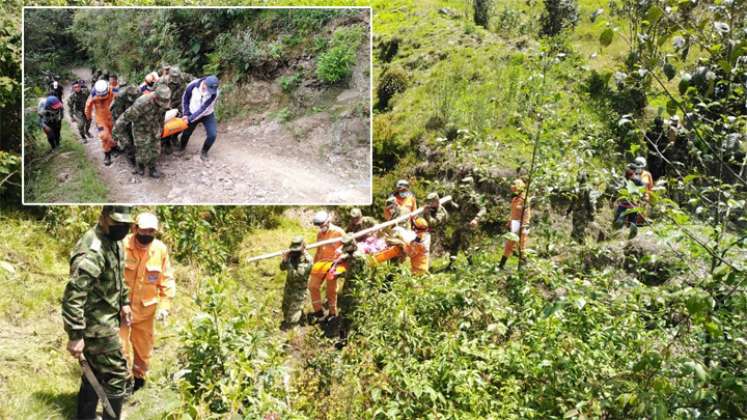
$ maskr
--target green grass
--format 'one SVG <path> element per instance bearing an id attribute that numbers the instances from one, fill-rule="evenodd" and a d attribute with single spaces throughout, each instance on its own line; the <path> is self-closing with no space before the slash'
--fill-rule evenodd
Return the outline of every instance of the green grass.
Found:
<path id="1" fill-rule="evenodd" d="M 25 200 L 29 203 L 90 202 L 106 202 L 108 197 L 108 190 L 106 185 L 102 182 L 92 164 L 86 157 L 84 146 L 73 133 L 67 121 L 63 121 L 62 130 L 62 141 L 59 149 L 53 152 L 51 156 L 45 156 L 40 158 L 26 167 L 27 172 Z M 36 138 L 37 143 L 32 146 L 39 150 L 48 150 L 45 136 L 41 134 Z M 67 174 L 66 180 L 61 182 L 59 178 Z"/>

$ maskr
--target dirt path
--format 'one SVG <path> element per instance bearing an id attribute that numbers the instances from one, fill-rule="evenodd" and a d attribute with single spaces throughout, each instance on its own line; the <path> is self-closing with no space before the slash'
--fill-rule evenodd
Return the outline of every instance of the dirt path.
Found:
<path id="1" fill-rule="evenodd" d="M 117 157 L 109 168 L 103 165 L 103 152 L 98 140 L 88 142 L 85 146 L 87 156 L 110 191 L 109 201 L 119 203 L 153 203 L 176 204 L 220 203 L 231 204 L 368 204 L 370 197 L 370 159 L 360 159 L 369 156 L 367 144 L 365 154 L 359 150 L 351 154 L 317 152 L 306 145 L 307 137 L 331 139 L 344 135 L 346 127 L 339 124 L 331 115 L 322 112 L 282 125 L 266 114 L 219 123 L 217 140 L 211 149 L 209 161 L 203 161 L 198 157 L 206 134 L 202 126 L 195 130 L 184 154 L 161 155 L 158 166 L 162 173 L 161 179 L 133 175 L 124 155 Z M 77 76 L 85 80 L 90 80 L 90 70 L 83 68 L 72 69 Z M 338 96 L 339 101 L 349 101 L 350 92 Z"/>

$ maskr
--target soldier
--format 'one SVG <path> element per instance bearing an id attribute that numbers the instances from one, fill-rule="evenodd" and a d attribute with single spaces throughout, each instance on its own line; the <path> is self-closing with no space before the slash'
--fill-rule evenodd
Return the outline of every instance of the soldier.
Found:
<path id="1" fill-rule="evenodd" d="M 165 65 L 162 70 L 164 73 L 157 84 L 164 84 L 171 89 L 171 97 L 168 109 L 178 109 L 177 117 L 182 117 L 181 100 L 187 86 L 194 77 L 187 73 L 183 73 L 178 67 Z M 178 147 L 178 133 L 162 140 L 165 154 L 171 154 L 174 147 Z"/>
<path id="2" fill-rule="evenodd" d="M 134 139 L 137 167 L 133 169 L 133 174 L 145 175 L 145 167 L 148 167 L 149 175 L 154 178 L 160 178 L 160 173 L 156 167 L 156 161 L 160 153 L 160 141 L 164 123 L 164 114 L 167 108 L 171 92 L 167 86 L 159 86 L 153 94 L 140 96 L 118 119 L 114 130 L 118 139 L 125 135 L 128 126 L 131 122 Z"/>
<path id="3" fill-rule="evenodd" d="M 131 325 L 131 315 L 128 286 L 124 280 L 125 258 L 121 241 L 126 235 L 133 221 L 128 207 L 116 206 L 105 206 L 100 215 L 97 226 L 88 230 L 78 242 L 71 253 L 70 262 L 70 279 L 65 289 L 62 301 L 62 313 L 64 328 L 69 338 L 67 349 L 77 360 L 83 355 L 106 394 L 117 419 L 120 415 L 123 401 L 127 390 L 127 363 L 124 357 L 118 334 L 121 325 Z M 77 419 L 96 419 L 97 396 L 93 385 L 83 376 L 77 399 Z M 112 419 L 105 412 L 103 419 Z"/>
<path id="4" fill-rule="evenodd" d="M 511 203 L 511 211 L 509 220 L 506 225 L 511 232 L 519 237 L 519 258 L 523 261 L 525 257 L 524 253 L 528 237 L 529 225 L 531 219 L 530 200 L 526 198 L 526 186 L 523 180 L 518 178 L 511 184 L 511 189 L 513 196 Z M 508 258 L 512 255 L 516 241 L 510 239 L 505 241 L 504 250 L 504 254 L 501 259 L 499 265 L 499 269 L 503 269 Z"/>
<path id="5" fill-rule="evenodd" d="M 400 213 L 400 209 L 397 205 L 395 197 L 390 195 L 387 199 L 385 203 L 384 216 L 385 214 L 385 220 L 389 220 L 397 218 L 401 215 Z"/>
<path id="6" fill-rule="evenodd" d="M 459 251 L 464 251 L 470 266 L 473 262 L 471 252 L 473 251 L 470 245 L 473 236 L 481 220 L 486 215 L 486 209 L 483 197 L 475 191 L 473 177 L 468 176 L 461 179 L 454 197 L 456 202 L 459 206 L 460 210 L 456 215 L 456 226 L 454 231 L 450 248 L 450 261 L 446 269 L 452 268 L 453 264 L 457 257 Z"/>
<path id="7" fill-rule="evenodd" d="M 305 249 L 305 242 L 302 236 L 298 236 L 293 238 L 288 251 L 284 253 L 280 265 L 280 269 L 287 272 L 282 304 L 283 318 L 281 325 L 281 330 L 286 330 L 300 323 L 303 315 L 303 306 L 306 298 L 307 282 L 312 265 L 312 259 L 309 253 Z"/>
<path id="8" fill-rule="evenodd" d="M 595 204 L 592 197 L 591 190 L 588 184 L 588 175 L 584 172 L 580 172 L 577 177 L 577 186 L 575 190 L 575 196 L 569 208 L 568 213 L 572 215 L 572 231 L 571 235 L 574 240 L 579 243 L 583 243 L 587 226 L 594 220 Z"/>
<path id="9" fill-rule="evenodd" d="M 427 222 L 429 227 L 429 231 L 432 235 L 432 249 L 442 249 L 443 238 L 446 224 L 449 218 L 449 214 L 447 210 L 440 202 L 440 195 L 436 192 L 432 192 L 427 195 L 426 201 L 427 200 L 422 216 Z"/>
<path id="10" fill-rule="evenodd" d="M 343 274 L 344 280 L 343 287 L 338 300 L 341 313 L 341 321 L 339 331 L 340 341 L 335 345 L 339 348 L 345 345 L 348 335 L 352 328 L 352 317 L 358 306 L 358 302 L 356 295 L 361 286 L 361 282 L 360 275 L 363 271 L 366 265 L 366 255 L 359 251 L 356 243 L 349 234 L 342 238 L 342 253 L 336 260 L 337 263 L 345 265 L 347 271 Z"/>
<path id="11" fill-rule="evenodd" d="M 346 229 L 346 233 L 354 233 L 370 228 L 374 226 L 378 223 L 373 217 L 367 216 L 362 216 L 362 211 L 358 208 L 353 208 L 350 212 L 350 221 Z M 357 242 L 364 242 L 369 235 L 365 235 L 357 238 L 356 239 Z"/>
<path id="12" fill-rule="evenodd" d="M 120 92 L 111 104 L 110 109 L 114 122 L 141 96 L 139 89 L 133 85 L 126 85 L 120 88 Z M 121 131 L 117 139 L 125 153 L 130 164 L 135 168 L 136 162 L 134 140 L 132 132 L 132 123 L 128 123 Z"/>
<path id="13" fill-rule="evenodd" d="M 665 163 L 662 157 L 666 150 L 667 146 L 667 138 L 664 132 L 663 118 L 657 116 L 654 120 L 654 127 L 649 131 L 645 135 L 649 143 L 648 152 L 648 157 L 649 167 L 654 180 L 655 180 L 665 175 Z"/>
<path id="14" fill-rule="evenodd" d="M 61 124 L 63 116 L 63 106 L 61 101 L 55 95 L 51 95 L 41 99 L 38 104 L 37 113 L 39 117 L 39 123 L 45 134 L 52 150 L 60 146 L 61 138 Z"/>
<path id="15" fill-rule="evenodd" d="M 68 112 L 71 120 L 75 122 L 77 126 L 80 138 L 82 143 L 87 143 L 87 139 L 92 136 L 89 134 L 91 121 L 85 115 L 85 105 L 90 92 L 81 79 L 73 83 L 72 88 L 72 93 L 68 96 L 67 101 Z"/>

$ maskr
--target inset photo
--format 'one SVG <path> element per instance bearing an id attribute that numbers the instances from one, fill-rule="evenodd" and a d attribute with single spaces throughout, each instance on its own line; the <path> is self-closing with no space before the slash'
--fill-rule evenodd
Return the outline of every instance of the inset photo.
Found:
<path id="1" fill-rule="evenodd" d="M 23 15 L 23 87 L 24 93 L 23 204 L 230 204 L 301 205 L 370 204 L 372 191 L 371 104 L 371 8 L 163 8 L 25 7 Z"/>

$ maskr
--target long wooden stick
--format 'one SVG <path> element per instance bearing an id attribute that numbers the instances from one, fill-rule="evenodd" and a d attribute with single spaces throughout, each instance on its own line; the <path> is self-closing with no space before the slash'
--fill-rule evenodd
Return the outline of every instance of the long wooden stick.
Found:
<path id="1" fill-rule="evenodd" d="M 421 207 L 412 212 L 405 214 L 393 219 L 355 233 L 350 235 L 354 238 L 361 237 L 399 223 L 415 216 L 422 214 L 426 207 Z M 253 262 L 265 259 L 281 256 L 288 250 L 287 249 L 279 251 L 260 255 L 248 258 L 246 262 Z M 304 248 L 311 249 L 330 244 L 341 242 L 342 237 L 337 237 L 309 244 Z M 442 205 L 452 200 L 452 196 L 448 195 L 439 200 L 440 204 Z"/>

